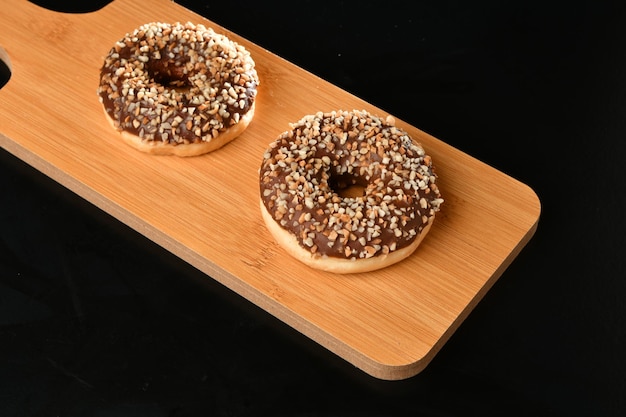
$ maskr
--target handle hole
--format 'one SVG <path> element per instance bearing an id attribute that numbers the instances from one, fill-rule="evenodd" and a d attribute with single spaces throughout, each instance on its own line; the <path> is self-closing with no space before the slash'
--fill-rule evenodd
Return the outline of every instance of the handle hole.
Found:
<path id="1" fill-rule="evenodd" d="M 9 57 L 5 50 L 0 46 L 0 89 L 2 89 L 8 82 L 11 77 L 11 70 Z"/>
<path id="2" fill-rule="evenodd" d="M 113 0 L 69 0 L 29 0 L 29 2 L 49 10 L 59 12 L 80 14 L 94 12 L 101 9 Z"/>

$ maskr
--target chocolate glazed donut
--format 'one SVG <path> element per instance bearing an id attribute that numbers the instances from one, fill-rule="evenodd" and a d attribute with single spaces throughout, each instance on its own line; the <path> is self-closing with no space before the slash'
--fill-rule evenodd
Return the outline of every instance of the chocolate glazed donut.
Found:
<path id="1" fill-rule="evenodd" d="M 156 154 L 172 154 L 182 156 L 193 156 L 213 151 L 232 140 L 244 131 L 253 118 L 259 81 L 253 59 L 245 48 L 202 25 L 157 23 L 144 24 L 117 42 L 109 52 L 102 67 L 98 94 L 107 116 L 114 128 L 120 131 L 124 140 L 141 151 Z"/>
<path id="2" fill-rule="evenodd" d="M 314 268 L 341 273 L 365 272 L 379 269 L 400 261 L 413 253 L 428 231 L 443 200 L 438 189 L 431 159 L 420 145 L 414 143 L 407 133 L 394 126 L 393 117 L 383 120 L 364 111 L 318 113 L 306 116 L 277 138 L 265 152 L 260 171 L 260 205 L 265 223 L 276 240 L 294 257 Z M 361 191 L 355 195 L 346 190 L 355 188 Z"/>

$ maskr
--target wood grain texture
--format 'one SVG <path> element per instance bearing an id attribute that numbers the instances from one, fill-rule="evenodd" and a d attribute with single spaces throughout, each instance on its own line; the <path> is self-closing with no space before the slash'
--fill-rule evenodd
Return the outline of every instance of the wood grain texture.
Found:
<path id="1" fill-rule="evenodd" d="M 372 376 L 390 380 L 404 379 L 421 372 L 529 240 L 537 227 L 541 202 L 529 187 L 406 123 L 398 121 L 433 157 L 445 202 L 428 237 L 409 259 L 378 272 L 341 276 L 313 270 L 292 260 L 275 244 L 263 224 L 258 205 L 258 169 L 266 146 L 300 117 L 320 110 L 363 109 L 384 116 L 380 109 L 299 68 L 231 32 L 168 0 L 151 1 L 117 0 L 95 13 L 74 15 L 51 12 L 23 0 L 3 10 L 0 20 L 0 57 L 12 71 L 11 79 L 0 91 L 0 143 L 2 147 L 207 274 Z M 191 21 L 209 26 L 246 46 L 255 60 L 261 81 L 255 118 L 245 134 L 218 151 L 196 158 L 159 157 L 141 153 L 123 144 L 107 122 L 96 94 L 100 66 L 111 45 L 127 32 L 148 21 Z"/>

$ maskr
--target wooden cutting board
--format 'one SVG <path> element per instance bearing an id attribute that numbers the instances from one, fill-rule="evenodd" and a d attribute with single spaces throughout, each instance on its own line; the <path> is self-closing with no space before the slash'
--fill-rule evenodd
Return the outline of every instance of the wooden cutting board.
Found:
<path id="1" fill-rule="evenodd" d="M 539 219 L 540 201 L 529 187 L 408 124 L 398 121 L 433 157 L 445 203 L 426 239 L 411 258 L 386 269 L 371 273 L 342 276 L 312 270 L 288 257 L 267 232 L 259 213 L 257 173 L 265 147 L 292 122 L 318 110 L 363 109 L 384 116 L 384 111 L 342 90 L 169 0 L 147 1 L 117 0 L 97 12 L 86 14 L 54 13 L 22 0 L 0 14 L 0 57 L 11 69 L 11 80 L 0 90 L 0 146 L 207 274 L 216 280 L 374 377 L 393 381 L 413 376 L 424 368 L 534 234 Z M 143 154 L 121 143 L 117 134 L 106 121 L 96 93 L 100 65 L 111 46 L 126 33 L 149 21 L 190 21 L 210 26 L 246 47 L 255 59 L 261 82 L 254 121 L 243 135 L 219 151 L 196 158 L 159 157 Z"/>

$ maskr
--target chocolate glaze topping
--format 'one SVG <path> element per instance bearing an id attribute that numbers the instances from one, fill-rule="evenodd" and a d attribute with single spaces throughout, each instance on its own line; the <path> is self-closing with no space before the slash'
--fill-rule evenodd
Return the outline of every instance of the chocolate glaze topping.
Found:
<path id="1" fill-rule="evenodd" d="M 266 209 L 277 223 L 296 237 L 301 246 L 315 254 L 348 259 L 368 258 L 385 254 L 410 245 L 432 219 L 443 201 L 435 181 L 431 159 L 420 145 L 415 144 L 407 133 L 393 125 L 393 119 L 383 120 L 364 111 L 316 113 L 306 116 L 281 135 L 266 150 L 260 171 L 260 196 Z M 351 196 L 342 195 L 342 187 L 357 185 L 363 188 L 363 195 Z"/>
<path id="2" fill-rule="evenodd" d="M 105 59 L 102 69 L 98 93 L 107 113 L 118 128 L 150 141 L 160 141 L 173 144 L 209 141 L 222 131 L 239 122 L 241 116 L 249 111 L 254 102 L 259 82 L 252 58 L 245 48 L 202 25 L 187 24 L 148 23 L 138 28 L 115 44 Z"/>

